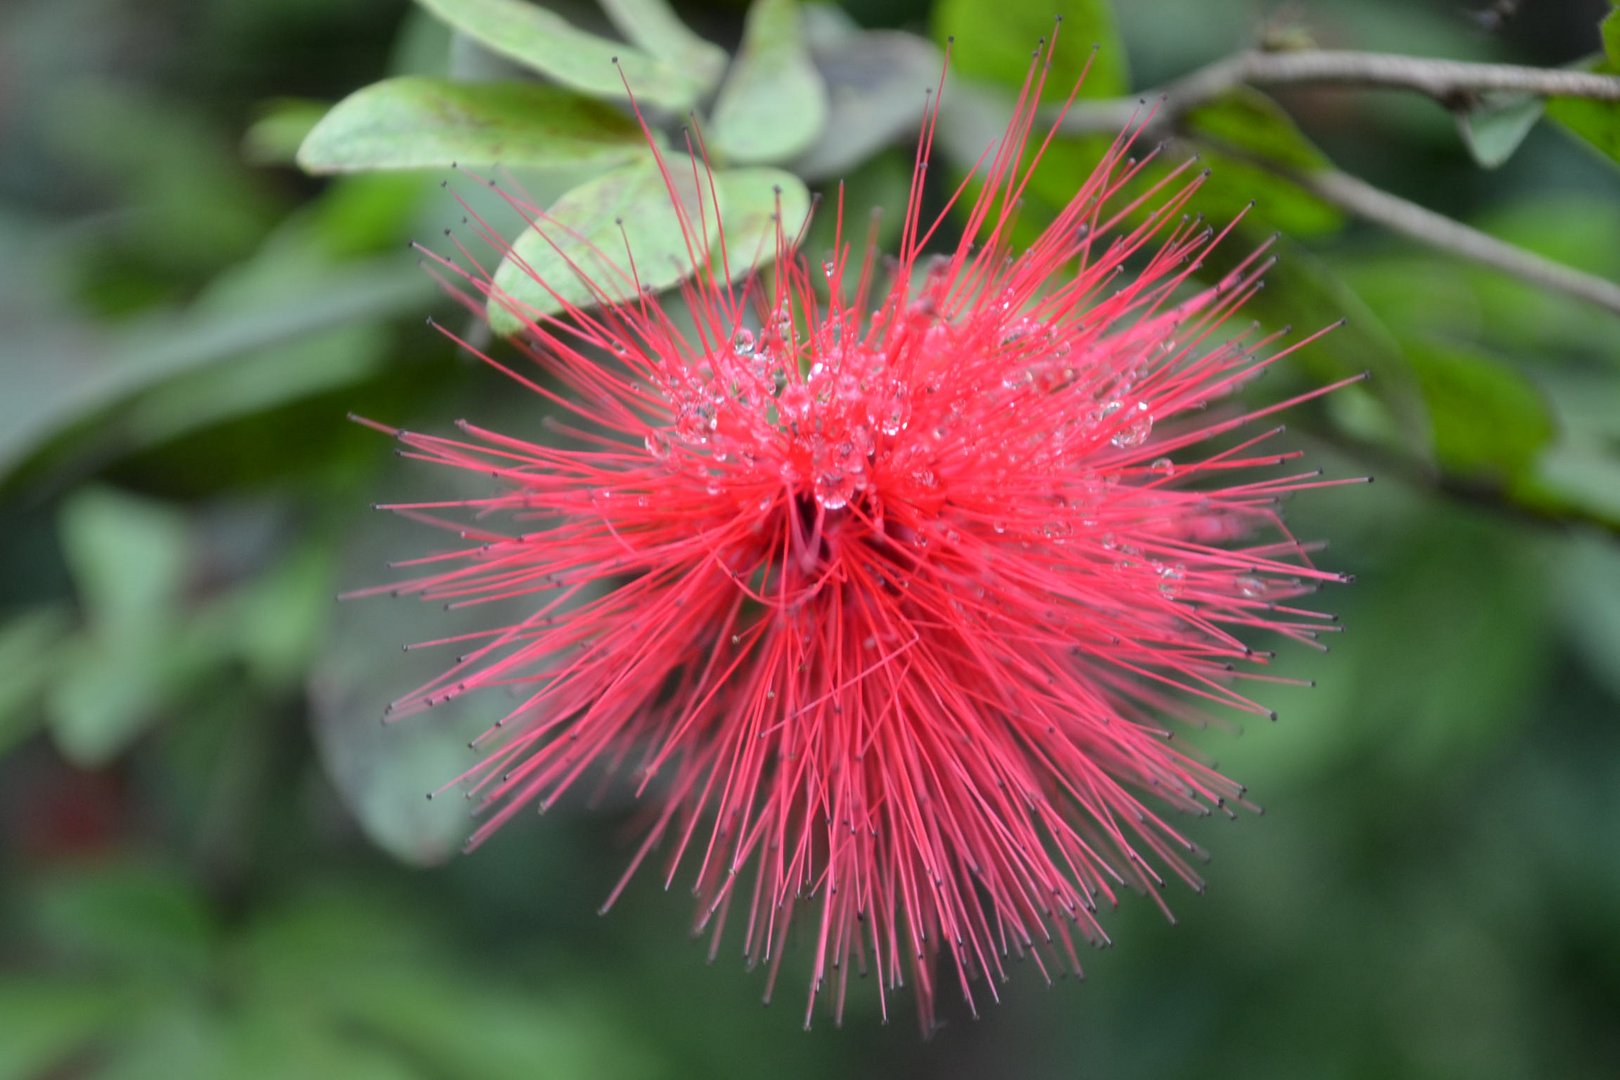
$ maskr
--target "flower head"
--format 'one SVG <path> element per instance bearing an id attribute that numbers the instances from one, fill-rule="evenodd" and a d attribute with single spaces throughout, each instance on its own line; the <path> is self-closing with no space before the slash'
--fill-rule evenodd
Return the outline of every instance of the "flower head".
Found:
<path id="1" fill-rule="evenodd" d="M 1011 955 L 1029 955 L 1042 972 L 1078 966 L 1077 945 L 1107 943 L 1098 914 L 1127 886 L 1155 896 L 1168 877 L 1200 884 L 1186 860 L 1198 852 L 1169 819 L 1244 804 L 1243 789 L 1171 741 L 1171 724 L 1225 711 L 1266 715 L 1236 681 L 1269 657 L 1245 642 L 1258 630 L 1309 642 L 1328 620 L 1291 602 L 1326 579 L 1277 519 L 1278 496 L 1321 483 L 1252 422 L 1282 406 L 1245 411 L 1230 395 L 1274 359 L 1274 337 L 1227 326 L 1266 266 L 1252 254 L 1212 287 L 1194 287 L 1199 262 L 1226 234 L 1182 213 L 1201 181 L 1187 166 L 1127 198 L 1143 167 L 1123 134 L 1063 210 L 1021 251 L 1009 240 L 1030 164 L 1040 73 L 1026 87 L 1006 135 L 952 199 L 967 211 L 960 241 L 929 254 L 945 223 L 921 212 L 934 116 L 925 123 L 897 255 L 884 260 L 839 238 L 826 262 L 802 259 L 778 228 L 775 267 L 732 285 L 725 255 L 694 243 L 681 318 L 650 297 L 552 316 L 526 312 L 475 271 L 462 271 L 480 305 L 491 294 L 528 322 L 521 346 L 545 377 L 508 372 L 554 410 L 549 441 L 531 442 L 463 423 L 459 438 L 397 431 L 409 455 L 498 478 L 499 493 L 452 504 L 464 542 L 397 589 L 461 605 L 522 596 L 529 614 L 470 638 L 448 672 L 395 703 L 400 716 L 491 686 L 517 691 L 517 705 L 483 737 L 484 759 L 462 779 L 488 812 L 475 843 L 525 807 L 548 807 L 597 767 L 626 774 L 649 814 L 627 877 L 659 848 L 669 881 L 684 872 L 701 898 L 695 924 L 716 943 L 728 928 L 774 977 L 790 927 L 807 924 L 814 998 L 826 987 L 841 1011 L 849 971 L 875 968 L 885 994 L 909 980 L 925 1026 L 943 982 L 992 995 Z M 443 522 L 444 503 L 393 508 Z M 527 206 L 536 229 L 564 228 Z M 677 208 L 675 164 L 662 163 Z M 633 249 L 615 271 L 634 278 Z"/>

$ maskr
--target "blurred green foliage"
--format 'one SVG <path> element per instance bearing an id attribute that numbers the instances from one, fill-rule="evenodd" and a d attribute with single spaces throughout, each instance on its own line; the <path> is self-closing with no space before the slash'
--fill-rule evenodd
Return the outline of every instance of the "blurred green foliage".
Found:
<path id="1" fill-rule="evenodd" d="M 624 802 L 512 826 L 473 858 L 452 855 L 468 827 L 460 800 L 421 798 L 470 763 L 464 740 L 488 721 L 477 709 L 384 729 L 376 717 L 416 671 L 397 645 L 453 631 L 406 601 L 333 604 L 334 592 L 381 581 L 409 526 L 366 509 L 425 482 L 345 412 L 441 430 L 459 415 L 519 431 L 537 426 L 535 405 L 421 325 L 429 313 L 476 334 L 405 250 L 500 204 L 450 165 L 513 172 L 542 205 L 635 186 L 645 159 L 612 68 L 586 62 L 607 47 L 653 111 L 706 105 L 735 271 L 766 255 L 776 197 L 790 226 L 842 176 L 851 221 L 882 205 L 897 228 L 915 128 L 947 34 L 960 84 L 1006 101 L 1056 7 L 1067 17 L 1052 86 L 1063 90 L 1099 42 L 1086 94 L 1141 92 L 1257 40 L 1620 71 L 1620 16 L 1587 2 L 1525 4 L 1505 22 L 1483 3 L 1025 0 L 850 0 L 842 10 L 767 0 L 683 5 L 679 22 L 653 0 L 532 6 L 517 0 L 19 0 L 1 10 L 0 318 L 0 1077 L 916 1076 L 1609 1077 L 1620 1073 L 1620 723 L 1620 324 L 1613 316 L 1362 228 L 1264 163 L 1311 171 L 1330 161 L 1506 240 L 1612 281 L 1620 278 L 1620 110 L 1591 102 L 1480 101 L 1459 119 L 1414 96 L 1321 90 L 1227 95 L 1189 116 L 1186 138 L 1216 169 L 1199 208 L 1221 221 L 1258 199 L 1241 235 L 1289 234 L 1254 317 L 1308 329 L 1351 316 L 1257 395 L 1370 368 L 1375 379 L 1290 419 L 1296 437 L 1333 476 L 1374 471 L 1380 484 L 1297 499 L 1289 521 L 1360 582 L 1325 599 L 1347 626 L 1330 655 L 1286 658 L 1317 689 L 1275 688 L 1280 722 L 1199 740 L 1268 805 L 1267 817 L 1189 826 L 1214 856 L 1207 897 L 1174 896 L 1178 926 L 1128 902 L 1109 924 L 1121 947 L 1091 958 L 1088 985 L 1045 990 L 1031 969 L 980 1022 L 956 1014 L 933 1041 L 878 1027 L 874 994 L 854 995 L 843 1030 L 800 1031 L 797 1008 L 759 1011 L 760 975 L 681 937 L 689 912 L 645 875 L 606 920 L 594 914 L 626 860 Z M 1081 136 L 1054 143 L 1024 213 L 1050 214 L 1099 147 Z M 804 245 L 814 259 L 832 242 L 824 213 Z"/>

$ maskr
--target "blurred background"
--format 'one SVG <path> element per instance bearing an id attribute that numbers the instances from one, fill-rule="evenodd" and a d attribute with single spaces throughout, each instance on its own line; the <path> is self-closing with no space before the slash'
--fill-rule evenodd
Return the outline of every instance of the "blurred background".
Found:
<path id="1" fill-rule="evenodd" d="M 460 217 L 432 169 L 310 178 L 291 164 L 298 143 L 329 104 L 386 75 L 447 73 L 450 31 L 405 0 L 5 0 L 0 18 L 0 1077 L 868 1077 L 1614 1077 L 1620 1066 L 1620 317 L 1393 238 L 1237 161 L 1210 194 L 1260 198 L 1257 227 L 1290 235 L 1262 318 L 1309 326 L 1349 313 L 1353 323 L 1280 381 L 1371 367 L 1415 384 L 1416 429 L 1403 430 L 1393 390 L 1353 392 L 1290 421 L 1292 437 L 1334 476 L 1376 475 L 1380 483 L 1297 497 L 1289 519 L 1298 536 L 1332 538 L 1325 562 L 1360 579 L 1321 598 L 1347 628 L 1330 655 L 1287 655 L 1286 668 L 1320 686 L 1268 693 L 1280 721 L 1198 738 L 1268 808 L 1265 816 L 1187 825 L 1213 856 L 1207 896 L 1173 895 L 1173 927 L 1147 902 L 1125 902 L 1108 924 L 1118 947 L 1088 957 L 1087 981 L 1045 987 L 1031 968 L 976 1022 L 946 1000 L 943 1031 L 920 1042 L 904 996 L 881 1028 L 873 993 L 854 994 L 843 1025 L 801 1030 L 801 971 L 785 970 L 775 1007 L 729 945 L 714 966 L 686 935 L 690 899 L 644 875 L 606 919 L 595 913 L 629 856 L 626 806 L 523 817 L 473 856 L 458 855 L 466 807 L 421 796 L 466 766 L 464 741 L 501 702 L 385 729 L 376 717 L 419 671 L 402 643 L 450 631 L 407 600 L 334 604 L 335 592 L 386 580 L 385 563 L 433 540 L 368 506 L 433 486 L 345 413 L 442 431 L 459 415 L 520 425 L 529 404 L 422 324 L 450 309 L 405 246 Z M 1515 131 L 1505 156 L 1469 147 L 1445 108 L 1411 94 L 1314 88 L 1276 95 L 1310 141 L 1343 169 L 1508 241 L 1620 281 L 1620 122 L 1582 145 L 1579 116 Z M 1140 91 L 1258 40 L 1562 67 L 1597 53 L 1604 2 L 1153 0 L 1116 5 L 1113 77 Z M 1057 4 L 847 0 L 852 23 L 932 38 L 1005 12 L 1040 30 Z M 903 141 L 851 165 L 851 191 L 898 208 L 910 155 Z M 705 0 L 678 9 L 698 32 L 730 49 L 741 34 L 742 3 Z M 957 55 L 963 75 L 998 79 L 962 34 Z"/>

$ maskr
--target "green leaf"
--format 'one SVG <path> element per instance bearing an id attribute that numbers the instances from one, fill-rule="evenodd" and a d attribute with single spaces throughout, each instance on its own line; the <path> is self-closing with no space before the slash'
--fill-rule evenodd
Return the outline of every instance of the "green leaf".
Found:
<path id="1" fill-rule="evenodd" d="M 324 642 L 330 621 L 333 578 L 332 558 L 323 544 L 308 543 L 252 582 L 250 586 L 232 600 L 229 623 L 238 648 L 250 672 L 261 685 L 276 688 L 294 687 L 306 674 Z"/>
<path id="2" fill-rule="evenodd" d="M 714 106 L 709 145 L 730 160 L 739 163 L 781 162 L 810 148 L 827 122 L 827 89 L 808 54 L 798 0 L 755 0 L 749 11 L 740 52 Z"/>
<path id="3" fill-rule="evenodd" d="M 554 12 L 523 0 L 418 0 L 432 13 L 493 51 L 518 62 L 563 85 L 593 96 L 622 99 L 627 96 L 626 85 L 638 100 L 673 110 L 683 110 L 694 104 L 706 89 L 702 79 L 630 46 L 579 30 Z"/>
<path id="4" fill-rule="evenodd" d="M 1541 98 L 1529 95 L 1507 95 L 1498 97 L 1489 97 L 1477 106 L 1457 113 L 1460 135 L 1477 164 L 1488 169 L 1497 168 L 1511 157 L 1543 115 L 1545 104 Z"/>
<path id="5" fill-rule="evenodd" d="M 1286 111 L 1267 95 L 1248 87 L 1237 87 L 1188 112 L 1184 120 L 1190 131 L 1208 140 L 1296 170 L 1311 170 L 1327 167 L 1330 163 L 1326 156 L 1306 138 Z"/>
<path id="6" fill-rule="evenodd" d="M 492 277 L 494 293 L 486 307 L 490 328 L 507 336 L 522 330 L 527 319 L 560 313 L 570 305 L 583 308 L 620 302 L 636 296 L 639 288 L 663 289 L 686 279 L 702 264 L 719 226 L 702 170 L 683 157 L 667 160 L 667 176 L 655 168 L 625 167 L 587 182 L 564 194 L 519 237 Z"/>
<path id="7" fill-rule="evenodd" d="M 1383 406 L 1382 420 L 1392 436 L 1407 444 L 1420 444 L 1428 433 L 1428 422 L 1418 386 L 1400 344 L 1375 313 L 1333 268 L 1301 246 L 1280 239 L 1272 248 L 1279 261 L 1266 275 L 1266 286 L 1246 303 L 1242 311 L 1275 327 L 1289 325 L 1308 332 L 1344 318 L 1345 322 L 1290 358 L 1289 364 L 1307 373 L 1312 382 L 1319 384 L 1343 379 L 1365 371 L 1372 375 L 1364 390 Z M 1239 234 L 1205 260 L 1210 273 L 1219 273 L 1227 262 L 1247 252 L 1246 234 Z M 1330 405 L 1361 391 L 1349 389 L 1333 398 Z"/>
<path id="8" fill-rule="evenodd" d="M 728 57 L 725 50 L 692 32 L 663 0 L 601 0 L 601 5 L 618 30 L 632 42 L 654 56 L 688 72 L 699 81 L 704 91 L 712 89 L 726 65 Z"/>
<path id="9" fill-rule="evenodd" d="M 401 77 L 373 84 L 349 96 L 328 112 L 300 146 L 298 164 L 310 173 L 445 167 L 458 163 L 485 166 L 494 164 L 551 167 L 623 164 L 647 155 L 648 141 L 637 124 L 610 106 L 564 89 L 533 83 L 461 83 L 418 77 Z"/>
<path id="10" fill-rule="evenodd" d="M 900 139 L 915 139 L 928 99 L 925 91 L 936 86 L 944 64 L 940 52 L 928 40 L 898 30 L 846 33 L 827 43 L 812 43 L 812 56 L 828 90 L 829 114 L 820 138 L 793 163 L 794 171 L 807 180 L 840 177 L 872 157 L 878 150 Z"/>
<path id="11" fill-rule="evenodd" d="M 242 156 L 248 163 L 263 166 L 295 165 L 299 147 L 328 111 L 326 103 L 302 99 L 279 99 L 262 106 L 260 114 L 243 135 L 241 143 Z"/>
<path id="12" fill-rule="evenodd" d="M 1345 213 L 1278 173 L 1240 157 L 1196 141 L 1201 160 L 1210 170 L 1192 203 L 1193 208 L 1212 222 L 1225 223 L 1243 213 L 1251 231 L 1270 229 L 1295 238 L 1325 236 L 1340 232 L 1348 222 Z M 1145 179 L 1151 180 L 1163 174 L 1164 166 L 1148 169 Z"/>
<path id="13" fill-rule="evenodd" d="M 1452 346 L 1414 342 L 1406 349 L 1429 412 L 1435 460 L 1449 472 L 1473 478 L 1508 480 L 1529 469 L 1558 432 L 1544 399 L 1537 388 L 1508 364 Z"/>
<path id="14" fill-rule="evenodd" d="M 1575 652 L 1607 687 L 1613 696 L 1620 700 L 1620 552 L 1614 545 L 1592 537 L 1577 536 L 1565 539 L 1554 565 L 1558 581 L 1562 613 L 1567 623 L 1567 637 Z"/>
<path id="15" fill-rule="evenodd" d="M 209 965 L 216 929 L 201 895 L 177 872 L 157 866 L 115 863 L 61 870 L 40 881 L 30 897 L 30 926 L 39 942 L 56 953 L 97 967 L 131 969 L 177 980 L 200 973 Z"/>
<path id="16" fill-rule="evenodd" d="M 941 42 L 953 37 L 952 64 L 963 76 L 1014 87 L 1020 86 L 1031 69 L 1032 57 L 1040 42 L 1052 38 L 1056 16 L 1062 19 L 1044 98 L 1062 100 L 1091 61 L 1080 92 L 1083 97 L 1119 96 L 1129 89 L 1126 53 L 1118 34 L 1110 5 L 1104 0 L 1002 0 L 993 4 L 981 0 L 942 0 L 933 12 L 934 37 Z"/>
<path id="17" fill-rule="evenodd" d="M 66 612 L 57 608 L 45 608 L 12 617 L 0 627 L 0 754 L 33 732 L 40 716 L 35 704 L 56 670 L 59 648 L 71 620 Z"/>
<path id="18" fill-rule="evenodd" d="M 1215 222 L 1229 220 L 1254 202 L 1252 219 L 1296 237 L 1319 235 L 1339 231 L 1347 222 L 1343 212 L 1253 159 L 1282 166 L 1284 170 L 1307 172 L 1331 166 L 1328 158 L 1305 137 L 1288 114 L 1267 95 L 1248 88 L 1237 88 L 1189 112 L 1185 121 L 1210 172 L 1195 201 L 1195 207 Z"/>
<path id="19" fill-rule="evenodd" d="M 799 235 L 810 212 L 810 194 L 804 183 L 792 173 L 765 167 L 719 171 L 715 176 L 724 210 L 723 233 L 730 279 L 735 280 L 776 258 L 779 231 L 789 248 Z M 719 265 L 719 244 L 711 245 L 711 259 L 717 277 L 725 272 Z"/>
<path id="20" fill-rule="evenodd" d="M 0 1040 L 0 1077 L 41 1077 L 70 1075 L 74 1069 L 68 1064 L 107 1032 L 125 1006 L 123 995 L 103 983 L 66 984 L 31 975 L 0 975 L 0 1024 L 7 1036 Z"/>
<path id="21" fill-rule="evenodd" d="M 1556 98 L 1546 102 L 1546 113 L 1563 128 L 1613 164 L 1620 165 L 1620 102 L 1587 100 L 1575 98 Z M 1596 58 L 1577 66 L 1579 70 L 1611 75 L 1620 75 L 1620 60 L 1611 55 Z M 1620 20 L 1612 13 L 1603 23 L 1606 48 L 1613 38 L 1620 37 Z"/>
<path id="22" fill-rule="evenodd" d="M 88 633 L 64 659 L 66 669 L 50 688 L 52 731 L 65 756 L 88 767 L 106 762 L 123 749 L 152 720 L 176 658 L 168 647 L 176 624 L 188 565 L 189 532 L 184 516 L 157 504 L 102 489 L 87 489 L 63 507 L 61 522 L 62 543 L 86 614 Z"/>
<path id="23" fill-rule="evenodd" d="M 84 489 L 63 506 L 60 522 L 64 550 L 92 629 L 107 636 L 133 641 L 145 637 L 154 620 L 170 613 L 180 598 L 188 568 L 189 532 L 185 516 L 163 505 L 103 488 Z"/>
<path id="24" fill-rule="evenodd" d="M 31 360 L 10 370 L 6 393 L 0 396 L 0 476 L 58 431 L 164 381 L 219 362 L 233 360 L 251 350 L 287 342 L 359 319 L 381 317 L 422 308 L 433 294 L 433 284 L 420 270 L 393 257 L 312 273 L 227 310 L 160 312 L 106 334 L 75 327 L 71 338 L 19 343 Z"/>
<path id="25" fill-rule="evenodd" d="M 1620 70 L 1620 7 L 1610 12 L 1599 24 L 1600 34 L 1605 56 L 1610 66 Z"/>

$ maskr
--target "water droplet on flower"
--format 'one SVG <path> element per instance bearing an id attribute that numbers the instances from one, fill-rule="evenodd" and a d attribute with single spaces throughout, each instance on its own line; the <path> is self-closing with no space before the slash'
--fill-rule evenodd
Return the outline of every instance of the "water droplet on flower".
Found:
<path id="1" fill-rule="evenodd" d="M 1186 575 L 1185 564 L 1177 563 L 1172 565 L 1161 566 L 1159 570 L 1160 579 L 1159 592 L 1167 598 L 1173 598 L 1179 593 L 1181 584 Z"/>
<path id="2" fill-rule="evenodd" d="M 1139 446 L 1146 441 L 1152 430 L 1153 423 L 1151 415 L 1146 411 L 1146 403 L 1142 402 L 1130 415 L 1119 430 L 1111 437 L 1110 442 L 1115 448 L 1129 448 Z"/>
<path id="3" fill-rule="evenodd" d="M 644 440 L 646 448 L 653 457 L 660 460 L 668 458 L 672 449 L 672 444 L 668 433 L 661 429 L 649 430 Z"/>
<path id="4" fill-rule="evenodd" d="M 993 531 L 998 535 L 1006 533 L 1006 527 L 1005 521 L 997 520 L 992 523 Z"/>
<path id="5" fill-rule="evenodd" d="M 1166 457 L 1161 457 L 1156 459 L 1152 462 L 1150 467 L 1152 472 L 1156 474 L 1169 477 L 1174 475 L 1175 467 L 1170 458 Z"/>
<path id="6" fill-rule="evenodd" d="M 1253 598 L 1265 595 L 1267 588 L 1266 582 L 1258 576 L 1245 574 L 1237 577 L 1235 583 L 1243 596 Z"/>
<path id="7" fill-rule="evenodd" d="M 808 387 L 801 383 L 793 383 L 784 387 L 777 399 L 777 406 L 783 418 L 790 421 L 803 420 L 808 416 L 812 402 L 812 396 Z"/>
<path id="8" fill-rule="evenodd" d="M 740 328 L 733 334 L 732 343 L 733 351 L 740 357 L 748 356 L 755 351 L 755 337 L 751 330 L 744 328 Z"/>
<path id="9" fill-rule="evenodd" d="M 829 510 L 837 510 L 846 507 L 855 487 L 852 477 L 838 472 L 827 472 L 818 476 L 814 484 L 814 496 L 819 504 Z"/>

